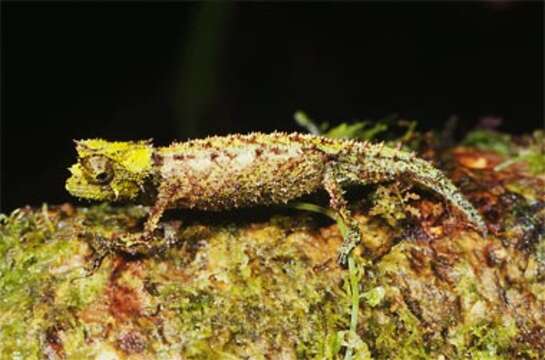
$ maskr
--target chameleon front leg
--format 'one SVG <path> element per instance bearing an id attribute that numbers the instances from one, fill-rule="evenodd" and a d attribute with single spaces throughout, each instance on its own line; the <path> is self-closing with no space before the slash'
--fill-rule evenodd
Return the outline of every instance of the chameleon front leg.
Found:
<path id="1" fill-rule="evenodd" d="M 343 242 L 338 251 L 337 258 L 337 262 L 341 265 L 346 265 L 348 261 L 348 257 L 350 253 L 361 241 L 361 235 L 358 223 L 353 217 L 348 207 L 348 203 L 344 197 L 344 191 L 339 181 L 340 177 L 337 171 L 332 166 L 326 170 L 323 181 L 323 185 L 330 197 L 330 205 L 337 213 L 340 218 L 346 226 L 346 231 L 343 235 Z"/>
<path id="2" fill-rule="evenodd" d="M 158 225 L 161 218 L 164 212 L 167 208 L 171 199 L 172 191 L 169 191 L 167 187 L 167 189 L 160 189 L 157 198 L 156 202 L 150 210 L 149 216 L 144 225 L 144 230 L 143 235 L 149 238 L 151 238 Z"/>
<path id="3" fill-rule="evenodd" d="M 168 244 L 172 242 L 168 237 L 174 236 L 172 231 L 165 231 L 165 241 L 159 241 L 159 244 L 154 244 L 155 236 L 154 232 L 158 228 L 159 222 L 164 212 L 168 207 L 171 200 L 172 190 L 171 192 L 171 187 L 164 186 L 159 189 L 156 201 L 150 210 L 149 215 L 144 225 L 143 231 L 139 233 L 132 233 L 121 235 L 118 240 L 116 246 L 120 250 L 132 254 L 146 254 L 155 250 L 165 243 Z"/>

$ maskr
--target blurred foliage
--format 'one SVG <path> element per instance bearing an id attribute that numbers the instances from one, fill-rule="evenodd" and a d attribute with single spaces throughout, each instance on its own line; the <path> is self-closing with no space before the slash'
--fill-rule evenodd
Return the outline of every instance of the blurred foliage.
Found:
<path id="1" fill-rule="evenodd" d="M 538 130 L 533 133 L 533 136 L 526 136 L 523 140 L 523 146 L 517 145 L 516 144 L 514 152 L 515 154 L 513 158 L 506 161 L 496 167 L 498 171 L 509 167 L 510 165 L 521 162 L 526 163 L 531 173 L 536 174 L 545 174 L 545 131 Z"/>
<path id="2" fill-rule="evenodd" d="M 516 137 L 491 130 L 478 129 L 468 133 L 462 143 L 463 145 L 475 147 L 481 150 L 492 151 L 509 158 L 494 168 L 497 172 L 508 168 L 512 165 L 522 163 L 526 165 L 531 173 L 536 175 L 545 173 L 545 131 L 541 130 L 536 130 L 533 134 Z"/>
<path id="3" fill-rule="evenodd" d="M 305 113 L 301 111 L 297 111 L 294 115 L 294 119 L 298 125 L 304 128 L 312 134 L 336 138 L 351 139 L 361 141 L 382 141 L 387 145 L 396 147 L 408 151 L 413 151 L 418 149 L 423 139 L 423 134 L 417 131 L 417 121 L 409 120 L 399 117 L 395 114 L 390 115 L 378 120 L 355 120 L 349 123 L 343 122 L 336 126 L 331 126 L 329 122 L 321 122 L 319 123 L 311 118 Z"/>
<path id="4" fill-rule="evenodd" d="M 506 156 L 510 154 L 512 150 L 512 146 L 511 137 L 509 134 L 500 133 L 492 130 L 481 129 L 477 129 L 467 134 L 465 138 L 462 142 L 463 145 L 472 146 L 482 150 L 487 150 L 494 151 L 502 155 Z"/>
<path id="5" fill-rule="evenodd" d="M 379 134 L 387 130 L 388 126 L 385 121 L 372 122 L 368 121 L 356 121 L 351 124 L 343 123 L 332 128 L 328 122 L 323 122 L 318 125 L 303 112 L 297 111 L 294 116 L 296 122 L 301 126 L 307 129 L 311 133 L 315 135 L 322 135 L 333 138 L 338 138 L 364 140 L 372 140 Z"/>

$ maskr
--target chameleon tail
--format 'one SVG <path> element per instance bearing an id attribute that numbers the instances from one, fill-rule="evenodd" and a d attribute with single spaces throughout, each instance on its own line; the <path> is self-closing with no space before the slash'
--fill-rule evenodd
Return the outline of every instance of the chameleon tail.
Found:
<path id="1" fill-rule="evenodd" d="M 466 199 L 455 185 L 439 170 L 434 167 L 428 162 L 413 156 L 409 161 L 396 162 L 396 167 L 407 169 L 402 172 L 407 175 L 415 182 L 437 193 L 446 199 L 454 206 L 462 212 L 465 216 L 483 236 L 487 236 L 487 227 L 482 217 L 475 207 Z"/>
<path id="2" fill-rule="evenodd" d="M 465 216 L 482 235 L 486 237 L 487 231 L 486 224 L 477 210 L 461 193 L 453 183 L 440 171 L 427 161 L 417 158 L 414 154 L 385 146 L 382 144 L 363 144 L 359 150 L 359 156 L 357 160 L 360 175 L 356 182 L 365 183 L 372 183 L 392 179 L 405 178 L 437 193 L 462 212 Z"/>

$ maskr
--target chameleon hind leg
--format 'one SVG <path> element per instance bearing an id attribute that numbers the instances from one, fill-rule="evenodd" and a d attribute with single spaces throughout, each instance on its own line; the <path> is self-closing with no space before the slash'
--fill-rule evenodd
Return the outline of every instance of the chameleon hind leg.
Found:
<path id="1" fill-rule="evenodd" d="M 344 197 L 344 191 L 339 181 L 339 177 L 336 170 L 332 167 L 327 169 L 323 181 L 323 185 L 330 197 L 330 205 L 336 212 L 346 227 L 346 230 L 343 235 L 343 242 L 338 251 L 337 258 L 337 262 L 341 265 L 345 266 L 348 261 L 348 257 L 350 253 L 361 241 L 361 234 L 358 223 L 353 217 L 348 207 L 348 203 Z"/>

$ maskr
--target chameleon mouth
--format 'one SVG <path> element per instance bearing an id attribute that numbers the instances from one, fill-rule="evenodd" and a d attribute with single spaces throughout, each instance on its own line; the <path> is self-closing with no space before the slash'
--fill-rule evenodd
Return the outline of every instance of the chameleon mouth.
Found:
<path id="1" fill-rule="evenodd" d="M 101 185 L 89 183 L 85 178 L 82 173 L 80 168 L 76 165 L 69 169 L 72 175 L 66 182 L 66 186 L 65 187 L 68 192 L 77 197 L 94 200 L 104 200 L 109 199 L 114 197 L 113 191 L 109 185 Z"/>
<path id="2" fill-rule="evenodd" d="M 72 184 L 71 185 L 69 181 L 66 185 L 66 189 L 73 195 L 81 198 L 95 200 L 100 200 L 104 198 L 99 195 L 104 194 L 105 190 L 96 186 L 90 185 L 84 185 Z"/>
<path id="3" fill-rule="evenodd" d="M 92 184 L 88 184 L 82 183 L 76 179 L 70 178 L 66 184 L 66 189 L 73 195 L 82 198 L 90 199 L 95 200 L 101 200 L 105 198 L 105 194 L 110 194 L 112 192 L 109 186 L 100 186 Z"/>

